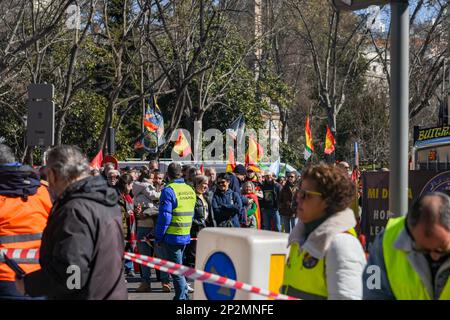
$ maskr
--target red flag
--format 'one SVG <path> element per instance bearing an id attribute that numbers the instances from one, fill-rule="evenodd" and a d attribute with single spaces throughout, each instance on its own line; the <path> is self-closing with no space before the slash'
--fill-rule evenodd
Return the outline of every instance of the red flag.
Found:
<path id="1" fill-rule="evenodd" d="M 204 173 L 204 164 L 201 164 L 200 169 L 202 176 Z"/>
<path id="2" fill-rule="evenodd" d="M 356 183 L 358 183 L 360 175 L 360 173 L 356 166 L 352 172 L 351 176 L 351 180 Z"/>
<path id="3" fill-rule="evenodd" d="M 103 159 L 103 150 L 100 150 L 98 154 L 91 160 L 90 165 L 92 168 L 99 169 L 102 167 Z"/>
<path id="4" fill-rule="evenodd" d="M 129 219 L 130 231 L 130 239 L 129 239 L 131 246 L 132 253 L 139 254 L 137 243 L 138 239 L 137 238 L 137 233 L 136 218 L 134 214 L 135 213 L 131 214 L 130 215 Z M 134 261 L 133 266 L 133 267 L 136 272 L 139 271 L 139 265 L 135 262 Z"/>

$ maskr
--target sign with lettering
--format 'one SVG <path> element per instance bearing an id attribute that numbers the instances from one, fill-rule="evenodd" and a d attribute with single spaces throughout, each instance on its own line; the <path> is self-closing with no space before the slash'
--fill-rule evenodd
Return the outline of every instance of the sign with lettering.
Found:
<path id="1" fill-rule="evenodd" d="M 374 240 L 377 234 L 384 230 L 388 220 L 392 215 L 389 210 L 389 172 L 364 172 L 362 175 L 363 189 L 362 213 L 361 226 L 369 247 Z M 441 172 L 429 171 L 409 171 L 409 182 L 408 195 L 409 207 L 418 198 L 423 194 L 433 191 L 438 191 L 450 194 L 450 171 Z"/>
<path id="2" fill-rule="evenodd" d="M 441 140 L 444 141 L 450 141 L 450 126 L 443 126 L 441 127 L 436 127 L 420 129 L 419 130 L 416 126 L 414 129 L 414 144 L 415 146 L 419 146 L 431 140 L 438 142 Z"/>

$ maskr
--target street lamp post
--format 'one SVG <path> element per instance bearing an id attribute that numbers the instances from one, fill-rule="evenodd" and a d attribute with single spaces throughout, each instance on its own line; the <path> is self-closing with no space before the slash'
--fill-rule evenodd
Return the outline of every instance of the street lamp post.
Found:
<path id="1" fill-rule="evenodd" d="M 409 19 L 408 0 L 333 0 L 333 4 L 337 10 L 358 10 L 363 9 L 371 5 L 382 5 L 390 3 L 391 7 L 391 36 L 390 40 L 391 54 L 391 64 L 390 99 L 391 103 L 390 110 L 390 162 L 389 197 L 389 210 L 395 216 L 399 216 L 406 215 L 408 207 L 408 153 L 409 97 Z"/>
<path id="2" fill-rule="evenodd" d="M 396 1 L 391 3 L 391 36 L 390 40 L 391 52 L 390 113 L 391 113 L 390 128 L 390 157 L 389 208 L 391 213 L 396 216 L 406 215 L 408 208 L 408 145 L 409 111 L 409 18 L 408 1 Z"/>

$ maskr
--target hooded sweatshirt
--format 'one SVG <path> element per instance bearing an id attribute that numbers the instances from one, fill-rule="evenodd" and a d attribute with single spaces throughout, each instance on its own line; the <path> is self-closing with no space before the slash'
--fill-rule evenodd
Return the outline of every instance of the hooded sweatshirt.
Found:
<path id="1" fill-rule="evenodd" d="M 146 182 L 141 182 L 137 181 L 133 183 L 132 190 L 134 198 L 134 204 L 136 205 L 141 204 L 145 210 L 146 208 L 155 209 L 151 211 L 154 215 L 158 213 L 156 206 L 154 205 L 154 201 L 158 201 L 162 192 L 157 192 L 154 186 L 150 183 Z"/>
<path id="2" fill-rule="evenodd" d="M 101 176 L 85 178 L 71 184 L 57 200 L 49 217 L 47 226 L 43 233 L 40 251 L 40 260 L 41 270 L 28 274 L 25 278 L 25 284 L 26 292 L 32 296 L 47 296 L 51 299 L 90 299 L 94 300 L 113 299 L 127 299 L 127 290 L 123 273 L 124 239 L 122 229 L 121 211 L 117 204 L 118 200 L 117 192 L 113 189 L 108 187 L 106 182 Z M 74 284 L 73 278 L 75 273 L 80 275 L 79 286 L 68 286 L 69 282 Z"/>
<path id="3" fill-rule="evenodd" d="M 27 196 L 36 194 L 37 190 L 40 185 L 40 179 L 38 174 L 30 167 L 26 165 L 22 165 L 18 163 L 7 165 L 0 165 L 0 195 L 6 196 L 17 197 L 21 197 L 26 198 Z"/>

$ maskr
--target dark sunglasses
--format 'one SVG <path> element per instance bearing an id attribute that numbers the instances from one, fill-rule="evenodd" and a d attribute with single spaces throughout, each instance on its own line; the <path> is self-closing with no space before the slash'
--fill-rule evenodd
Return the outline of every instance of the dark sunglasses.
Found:
<path id="1" fill-rule="evenodd" d="M 225 180 L 221 180 L 223 181 L 218 181 L 217 184 L 220 185 L 225 185 L 227 181 Z"/>
<path id="2" fill-rule="evenodd" d="M 322 196 L 322 193 L 314 191 L 305 190 L 303 189 L 299 189 L 298 191 L 300 198 L 304 200 L 304 199 L 308 199 L 312 197 L 313 196 Z"/>

